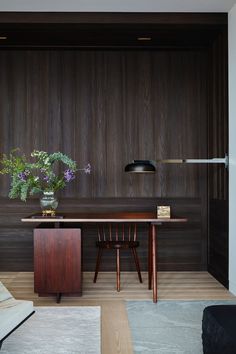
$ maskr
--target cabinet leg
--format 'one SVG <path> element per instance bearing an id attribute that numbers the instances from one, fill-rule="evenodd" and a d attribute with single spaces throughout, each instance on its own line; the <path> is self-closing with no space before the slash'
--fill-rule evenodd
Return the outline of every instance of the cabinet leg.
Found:
<path id="1" fill-rule="evenodd" d="M 56 296 L 56 302 L 59 303 L 60 303 L 61 299 L 61 295 L 63 295 L 61 293 L 57 293 Z"/>

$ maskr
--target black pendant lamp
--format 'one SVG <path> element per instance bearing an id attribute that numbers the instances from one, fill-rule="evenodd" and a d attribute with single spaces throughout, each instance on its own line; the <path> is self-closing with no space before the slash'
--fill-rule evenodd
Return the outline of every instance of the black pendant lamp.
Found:
<path id="1" fill-rule="evenodd" d="M 126 166 L 125 168 L 125 172 L 136 173 L 155 173 L 156 171 L 154 164 L 164 163 L 165 164 L 187 164 L 191 163 L 200 164 L 224 164 L 227 169 L 229 165 L 229 158 L 227 154 L 226 154 L 224 158 L 201 159 L 169 159 L 152 161 L 148 160 L 135 160 L 131 163 Z"/>
<path id="2" fill-rule="evenodd" d="M 125 172 L 134 173 L 155 173 L 156 171 L 156 169 L 152 162 L 148 160 L 133 160 L 132 163 L 129 164 L 125 166 Z"/>

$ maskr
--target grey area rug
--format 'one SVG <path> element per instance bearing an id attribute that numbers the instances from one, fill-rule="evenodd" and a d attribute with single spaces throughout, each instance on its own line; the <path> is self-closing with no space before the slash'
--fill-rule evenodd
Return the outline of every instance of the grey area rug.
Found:
<path id="1" fill-rule="evenodd" d="M 201 331 L 203 309 L 209 305 L 222 304 L 236 304 L 236 301 L 160 301 L 156 304 L 150 301 L 127 301 L 126 305 L 133 341 L 133 345 L 135 354 L 203 354 L 202 346 Z"/>
<path id="2" fill-rule="evenodd" d="M 94 306 L 88 307 L 35 307 L 36 312 L 23 324 L 4 341 L 2 347 L 1 354 L 71 354 L 75 353 L 82 354 L 101 354 L 100 324 L 101 320 L 101 312 L 100 307 Z"/>

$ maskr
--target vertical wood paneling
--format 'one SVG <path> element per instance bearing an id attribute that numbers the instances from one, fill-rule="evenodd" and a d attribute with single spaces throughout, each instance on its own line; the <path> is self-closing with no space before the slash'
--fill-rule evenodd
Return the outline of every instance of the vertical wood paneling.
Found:
<path id="1" fill-rule="evenodd" d="M 222 165 L 216 165 L 214 166 L 209 166 L 209 176 L 208 180 L 209 188 L 209 230 L 208 253 L 208 269 L 216 278 L 226 286 L 228 286 L 228 170 Z M 223 32 L 215 41 L 212 46 L 210 53 L 210 62 L 209 99 L 210 103 L 209 118 L 209 151 L 210 157 L 224 157 L 228 152 L 228 64 L 227 33 Z"/>
<path id="2" fill-rule="evenodd" d="M 1 152 L 8 152 L 17 145 L 28 155 L 34 148 L 50 151 L 60 150 L 71 156 L 82 167 L 89 161 L 92 166 L 92 175 L 78 174 L 78 178 L 59 194 L 61 201 L 60 205 L 67 203 L 66 210 L 87 209 L 86 199 L 93 200 L 95 208 L 104 209 L 102 198 L 107 198 L 111 201 L 108 207 L 117 210 L 148 208 L 156 208 L 152 198 L 158 198 L 159 203 L 169 203 L 168 198 L 172 198 L 172 210 L 179 216 L 190 216 L 191 221 L 185 231 L 164 229 L 159 241 L 159 261 L 160 269 L 202 270 L 206 268 L 207 234 L 206 228 L 207 194 L 206 166 L 196 165 L 159 165 L 155 175 L 130 175 L 124 172 L 125 165 L 133 159 L 192 158 L 202 158 L 207 156 L 207 94 L 207 67 L 208 53 L 204 50 L 130 51 L 132 50 L 38 50 L 0 51 L 0 121 L 1 125 L 0 134 Z M 9 212 L 9 222 L 0 228 L 0 242 L 3 256 L 7 251 L 8 257 L 4 257 L 1 266 L 13 270 L 32 270 L 32 239 L 30 230 L 21 225 L 19 213 L 28 214 L 37 210 L 37 205 L 32 209 L 27 209 L 31 204 L 27 202 L 26 206 L 13 204 Z M 94 245 L 95 238 L 93 228 L 89 227 L 85 229 L 85 269 L 93 269 L 96 249 Z M 9 178 L 1 176 L 0 191 L 1 203 L 4 210 L 9 183 Z M 145 267 L 147 254 L 145 230 L 141 232 L 142 249 L 140 247 L 142 267 Z M 24 238 L 28 248 L 26 253 L 15 240 L 18 234 Z M 125 256 L 124 265 L 125 269 L 133 269 L 130 258 Z M 105 269 L 113 269 L 113 258 L 109 258 Z M 13 227 L 14 218 L 18 218 L 18 223 Z M 178 197 L 184 198 L 179 207 Z M 0 222 L 7 223 L 4 215 Z M 8 229 L 10 238 L 6 239 Z M 193 197 L 194 203 L 188 202 Z"/>
<path id="3" fill-rule="evenodd" d="M 81 167 L 90 161 L 93 168 L 92 176 L 79 175 L 78 179 L 61 194 L 66 197 L 110 197 L 185 196 L 198 196 L 204 188 L 204 168 L 197 166 L 159 166 L 157 174 L 153 176 L 131 176 L 124 173 L 124 166 L 133 159 L 150 159 L 190 157 L 195 158 L 205 157 L 207 153 L 207 108 L 206 71 L 207 54 L 204 50 L 184 51 L 78 51 L 37 50 L 33 51 L 1 51 L 0 86 L 4 94 L 0 96 L 1 116 L 1 151 L 8 153 L 10 149 L 18 146 L 28 154 L 34 149 L 41 149 L 49 151 L 63 151 L 73 157 Z M 6 196 L 6 181 L 0 187 L 0 196 Z"/>

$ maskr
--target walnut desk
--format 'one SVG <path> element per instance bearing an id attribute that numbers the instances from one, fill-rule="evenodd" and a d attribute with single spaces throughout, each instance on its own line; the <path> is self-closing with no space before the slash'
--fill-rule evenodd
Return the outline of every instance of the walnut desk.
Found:
<path id="1" fill-rule="evenodd" d="M 63 227 L 63 223 L 81 223 L 79 224 L 88 223 L 123 223 L 127 222 L 142 223 L 147 223 L 149 227 L 149 238 L 148 261 L 148 288 L 153 290 L 153 302 L 156 303 L 157 301 L 157 233 L 158 227 L 163 224 L 170 223 L 178 223 L 187 222 L 186 218 L 157 218 L 155 212 L 122 212 L 100 213 L 89 213 L 63 213 L 60 219 L 56 218 L 46 217 L 43 218 L 39 216 L 35 215 L 24 218 L 20 221 L 34 224 L 37 223 L 53 223 L 54 227 L 58 228 Z M 65 229 L 69 232 L 70 229 Z"/>

